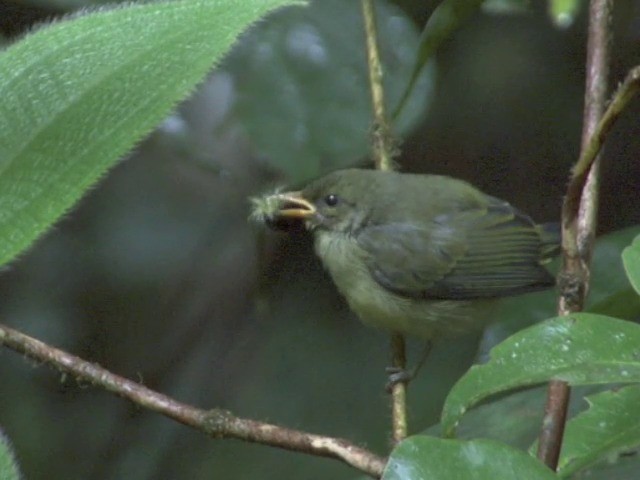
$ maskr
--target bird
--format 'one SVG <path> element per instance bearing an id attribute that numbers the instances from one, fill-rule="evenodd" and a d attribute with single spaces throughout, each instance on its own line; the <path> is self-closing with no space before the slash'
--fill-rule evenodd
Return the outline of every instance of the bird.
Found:
<path id="1" fill-rule="evenodd" d="M 527 215 L 505 201 L 484 193 L 465 181 L 446 176 L 351 168 L 335 171 L 311 182 L 299 191 L 277 191 L 253 199 L 252 217 L 275 229 L 286 230 L 301 226 L 313 235 L 315 252 L 349 306 L 365 325 L 417 337 L 429 342 L 439 337 L 457 335 L 484 327 L 486 323 L 477 312 L 494 299 L 546 289 L 555 285 L 555 279 L 545 266 L 560 250 L 560 236 L 558 224 L 537 224 Z"/>

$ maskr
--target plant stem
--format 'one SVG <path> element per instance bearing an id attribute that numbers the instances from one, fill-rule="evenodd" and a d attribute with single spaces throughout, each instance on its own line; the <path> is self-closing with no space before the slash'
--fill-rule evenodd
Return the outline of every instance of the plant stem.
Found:
<path id="1" fill-rule="evenodd" d="M 373 125 L 373 151 L 376 167 L 381 170 L 393 170 L 393 163 L 394 143 L 389 123 L 386 116 L 384 95 L 383 74 L 378 45 L 375 10 L 373 0 L 362 0 L 362 6 L 365 29 L 370 86 L 374 118 Z"/>
<path id="2" fill-rule="evenodd" d="M 374 118 L 373 122 L 372 149 L 376 168 L 382 170 L 393 170 L 394 143 L 392 135 L 385 111 L 383 72 L 379 53 L 375 11 L 373 0 L 361 0 L 365 30 L 370 86 Z M 392 443 L 395 444 L 404 439 L 407 435 L 406 390 L 407 386 L 406 382 L 394 382 L 391 387 L 392 435 Z M 391 342 L 392 367 L 396 370 L 406 370 L 406 349 L 404 337 L 399 333 L 392 333 Z"/>
<path id="3" fill-rule="evenodd" d="M 563 264 L 559 279 L 561 290 L 558 305 L 558 315 L 566 315 L 583 309 L 589 285 L 591 255 L 595 233 L 598 201 L 599 169 L 600 160 L 593 151 L 593 159 L 586 168 L 578 161 L 574 169 L 562 211 L 562 234 Z M 604 109 L 607 87 L 610 35 L 610 22 L 613 0 L 591 0 L 589 10 L 589 28 L 586 64 L 587 68 L 581 149 L 581 158 L 589 153 L 589 147 L 596 136 Z M 570 386 L 565 382 L 553 379 L 549 384 L 547 401 L 538 446 L 538 458 L 553 470 L 557 468 L 563 437 L 570 394 Z"/>
<path id="4" fill-rule="evenodd" d="M 397 382 L 392 385 L 391 395 L 392 393 L 392 444 L 396 444 L 403 440 L 408 435 L 408 427 L 406 405 L 406 394 L 407 384 L 404 382 Z M 392 366 L 396 371 L 402 371 L 406 370 L 406 348 L 404 336 L 398 333 L 391 334 L 391 344 Z"/>

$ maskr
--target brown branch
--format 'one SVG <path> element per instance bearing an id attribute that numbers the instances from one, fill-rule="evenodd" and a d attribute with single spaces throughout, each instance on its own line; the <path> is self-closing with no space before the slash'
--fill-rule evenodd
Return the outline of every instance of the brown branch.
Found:
<path id="1" fill-rule="evenodd" d="M 587 50 L 587 65 L 581 156 L 574 169 L 562 211 L 562 235 L 563 263 L 559 278 L 561 290 L 558 305 L 558 315 L 566 315 L 583 309 L 589 285 L 591 256 L 595 234 L 598 199 L 599 169 L 599 156 L 589 148 L 593 141 L 603 143 L 596 134 L 603 114 L 607 88 L 610 38 L 610 23 L 613 0 L 591 0 L 589 10 L 589 28 Z M 557 468 L 565 425 L 570 393 L 569 384 L 553 379 L 549 385 L 547 401 L 538 446 L 538 458 L 553 470 Z M 579 161 L 592 155 L 592 160 Z"/>
<path id="2" fill-rule="evenodd" d="M 77 380 L 88 382 L 133 402 L 138 406 L 154 411 L 205 433 L 211 437 L 237 439 L 271 446 L 312 455 L 337 459 L 375 478 L 381 477 L 386 460 L 369 451 L 342 439 L 312 434 L 275 425 L 238 417 L 225 410 L 218 409 L 202 410 L 183 403 L 111 372 L 97 365 L 58 349 L 8 327 L 0 324 L 0 344 L 25 355 L 40 362 L 46 363 L 63 373 L 73 375 Z"/>
<path id="3" fill-rule="evenodd" d="M 376 168 L 382 170 L 392 170 L 395 151 L 393 136 L 385 112 L 383 73 L 378 46 L 375 11 L 373 0 L 361 0 L 365 29 L 370 86 L 371 92 L 374 118 L 373 131 L 373 152 Z M 392 433 L 392 443 L 396 444 L 405 438 L 407 433 L 406 392 L 407 382 L 393 382 L 391 387 Z M 397 371 L 406 369 L 406 350 L 404 338 L 401 333 L 392 333 L 391 342 L 392 368 Z"/>

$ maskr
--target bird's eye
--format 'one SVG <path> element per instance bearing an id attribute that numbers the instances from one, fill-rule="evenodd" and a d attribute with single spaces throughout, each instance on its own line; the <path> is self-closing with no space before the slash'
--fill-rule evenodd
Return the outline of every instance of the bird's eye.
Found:
<path id="1" fill-rule="evenodd" d="M 337 195 L 333 194 L 328 194 L 324 199 L 325 204 L 330 207 L 332 207 L 336 206 L 339 202 L 339 198 Z"/>

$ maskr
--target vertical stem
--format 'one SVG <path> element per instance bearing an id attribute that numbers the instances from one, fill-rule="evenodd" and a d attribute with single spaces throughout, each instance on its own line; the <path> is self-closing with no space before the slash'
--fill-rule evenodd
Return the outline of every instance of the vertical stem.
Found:
<path id="1" fill-rule="evenodd" d="M 545 407 L 537 454 L 538 458 L 553 470 L 557 468 L 564 430 L 570 394 L 570 388 L 566 382 L 555 380 L 551 380 L 548 385 L 547 400 Z"/>
<path id="2" fill-rule="evenodd" d="M 374 117 L 373 126 L 373 153 L 375 160 L 376 168 L 382 170 L 393 170 L 393 164 L 392 158 L 394 152 L 393 139 L 385 111 L 383 75 L 378 46 L 375 11 L 373 0 L 361 0 L 365 29 L 369 77 Z M 392 439 L 394 444 L 404 439 L 407 435 L 406 392 L 406 383 L 400 382 L 394 382 L 391 392 L 392 408 Z M 392 333 L 391 344 L 392 365 L 395 369 L 404 370 L 406 366 L 406 350 L 404 337 L 398 333 Z"/>
<path id="3" fill-rule="evenodd" d="M 393 170 L 393 142 L 389 124 L 386 117 L 384 95 L 383 74 L 378 45 L 375 11 L 373 0 L 361 0 L 365 28 L 370 87 L 374 117 L 373 126 L 373 151 L 376 167 L 381 170 Z"/>
<path id="4" fill-rule="evenodd" d="M 392 387 L 391 396 L 392 394 L 392 442 L 394 445 L 406 438 L 408 431 L 406 404 L 406 394 L 407 384 L 403 382 L 397 382 Z M 406 370 L 406 349 L 405 340 L 402 334 L 396 333 L 392 333 L 391 340 L 392 368 L 399 370 Z"/>
<path id="5" fill-rule="evenodd" d="M 583 309 L 589 286 L 590 264 L 595 232 L 598 201 L 599 171 L 600 161 L 597 157 L 587 172 L 574 171 L 563 206 L 562 225 L 563 264 L 559 279 L 561 290 L 558 306 L 558 315 L 566 315 Z M 587 49 L 585 100 L 581 149 L 583 155 L 588 147 L 603 115 L 607 88 L 610 35 L 610 22 L 613 0 L 591 0 L 589 10 L 589 29 Z M 570 395 L 570 389 L 567 383 L 553 379 L 549 385 L 547 401 L 539 441 L 538 458 L 555 471 L 558 464 Z"/>

